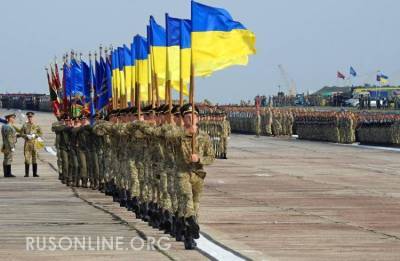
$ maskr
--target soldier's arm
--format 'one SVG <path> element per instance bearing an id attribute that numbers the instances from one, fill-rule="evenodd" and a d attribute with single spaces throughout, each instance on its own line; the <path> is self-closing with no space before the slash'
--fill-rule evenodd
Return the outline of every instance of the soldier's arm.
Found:
<path id="1" fill-rule="evenodd" d="M 215 158 L 214 157 L 215 153 L 214 153 L 212 145 L 208 136 L 209 135 L 202 135 L 201 139 L 200 139 L 197 141 L 201 144 L 198 144 L 199 150 L 199 156 L 200 160 L 199 163 L 204 165 L 208 165 L 212 164 Z"/>
<path id="2" fill-rule="evenodd" d="M 24 125 L 20 128 L 19 129 L 16 125 L 12 125 L 12 129 L 13 127 L 17 133 L 17 137 L 21 137 L 26 138 L 26 134 L 25 125 Z"/>
<path id="3" fill-rule="evenodd" d="M 10 146 L 10 150 L 11 149 L 15 148 L 15 138 L 11 129 L 9 129 L 8 131 L 7 129 L 6 136 L 8 146 Z"/>
<path id="4" fill-rule="evenodd" d="M 42 131 L 40 126 L 37 126 L 37 136 L 40 137 L 43 135 Z"/>

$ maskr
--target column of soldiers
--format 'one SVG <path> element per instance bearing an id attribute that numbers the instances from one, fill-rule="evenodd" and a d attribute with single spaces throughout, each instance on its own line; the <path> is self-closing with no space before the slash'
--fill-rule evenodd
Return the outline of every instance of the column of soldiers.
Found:
<path id="1" fill-rule="evenodd" d="M 226 117 L 226 114 L 222 111 L 216 109 L 214 110 L 202 110 L 200 115 L 200 119 L 199 126 L 200 130 L 208 134 L 210 137 L 215 154 L 215 158 L 222 159 L 227 159 L 227 155 L 228 139 L 231 133 L 231 129 L 230 124 Z"/>
<path id="2" fill-rule="evenodd" d="M 345 143 L 350 144 L 356 141 L 355 134 L 356 122 L 355 115 L 351 112 L 307 112 L 296 115 L 295 119 L 296 131 L 300 139 L 334 142 L 337 143 Z"/>
<path id="3" fill-rule="evenodd" d="M 229 121 L 231 125 L 232 131 L 237 133 L 252 134 L 267 136 L 290 136 L 293 134 L 294 116 L 296 111 L 293 109 L 287 109 L 261 108 L 258 116 L 255 108 L 241 107 L 225 107 L 224 109 L 228 116 Z"/>
<path id="4" fill-rule="evenodd" d="M 206 173 L 203 166 L 212 163 L 215 155 L 209 136 L 197 128 L 198 118 L 198 110 L 189 104 L 180 107 L 175 105 L 170 113 L 169 105 L 163 105 L 157 108 L 145 107 L 139 115 L 136 108 L 117 110 L 112 111 L 106 118 L 96 115 L 95 125 L 90 125 L 86 115 L 71 120 L 67 114 L 58 122 L 53 125 L 52 129 L 56 134 L 56 144 L 58 160 L 59 178 L 62 182 L 69 186 L 97 189 L 112 197 L 115 202 L 135 213 L 137 218 L 147 222 L 153 227 L 169 233 L 179 241 L 184 241 L 185 249 L 193 249 L 197 243 L 193 240 L 199 238 L 199 205 Z M 192 151 L 192 138 L 195 134 L 194 145 L 194 151 Z M 194 116 L 192 125 L 192 111 Z"/>
<path id="5" fill-rule="evenodd" d="M 390 114 L 374 114 L 361 114 L 358 116 L 357 133 L 357 140 L 361 143 L 367 144 L 400 145 L 400 115 Z"/>

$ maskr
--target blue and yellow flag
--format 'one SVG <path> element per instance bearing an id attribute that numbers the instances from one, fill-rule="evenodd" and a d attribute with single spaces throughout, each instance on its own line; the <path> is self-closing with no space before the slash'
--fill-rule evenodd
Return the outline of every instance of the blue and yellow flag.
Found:
<path id="1" fill-rule="evenodd" d="M 170 81 L 173 88 L 179 91 L 180 81 L 180 20 L 182 19 L 173 18 L 166 14 L 167 41 L 167 76 Z"/>
<path id="2" fill-rule="evenodd" d="M 135 92 L 136 76 L 136 61 L 135 56 L 136 58 L 135 52 L 135 48 L 134 41 L 132 41 L 131 46 L 131 50 L 130 48 L 131 54 L 132 63 L 131 78 L 131 89 L 130 94 L 131 92 L 131 98 L 130 96 L 131 103 L 134 99 Z M 134 104 L 131 104 L 131 106 L 134 106 Z"/>
<path id="3" fill-rule="evenodd" d="M 124 52 L 124 48 L 122 47 L 118 47 L 118 51 L 119 67 L 119 74 L 120 82 L 119 91 L 121 99 L 122 104 L 125 104 L 123 100 L 122 101 L 123 96 L 126 100 L 125 94 L 126 96 L 125 77 L 124 69 L 125 65 Z"/>
<path id="4" fill-rule="evenodd" d="M 166 32 L 164 28 L 158 24 L 152 16 L 150 16 L 149 36 L 150 50 L 151 55 L 152 59 L 152 67 L 154 72 L 157 76 L 159 86 L 163 84 L 165 80 L 166 68 Z"/>
<path id="5" fill-rule="evenodd" d="M 136 58 L 135 56 L 136 72 L 136 80 L 137 82 L 140 86 L 140 93 L 141 101 L 146 101 L 148 100 L 148 96 L 147 94 L 149 79 L 148 80 L 149 75 L 148 68 L 148 44 L 146 38 L 143 37 L 137 34 L 134 38 L 135 52 Z"/>
<path id="6" fill-rule="evenodd" d="M 233 65 L 246 65 L 248 62 L 248 56 L 256 53 L 255 44 L 255 35 L 240 23 L 234 20 L 226 10 L 219 8 L 215 8 L 192 1 L 191 7 L 192 19 L 192 57 L 196 76 L 206 76 L 211 74 L 215 71 L 220 70 Z"/>
<path id="7" fill-rule="evenodd" d="M 124 68 L 125 84 L 126 104 L 129 104 L 131 98 L 132 82 L 132 74 L 134 67 L 134 59 L 132 59 L 131 52 L 127 46 L 125 45 L 123 46 L 124 58 Z"/>
<path id="8" fill-rule="evenodd" d="M 180 55 L 181 73 L 181 77 L 183 81 L 185 87 L 184 90 L 184 94 L 188 96 L 187 84 L 191 83 L 190 82 L 191 66 L 191 20 L 183 19 L 180 22 Z"/>
<path id="9" fill-rule="evenodd" d="M 114 90 L 113 94 L 114 102 L 115 102 L 114 106 L 117 106 L 118 101 L 120 97 L 120 77 L 119 64 L 119 60 L 118 49 L 115 49 L 113 52 L 113 58 L 112 56 L 113 65 L 113 69 L 112 73 L 114 81 Z"/>

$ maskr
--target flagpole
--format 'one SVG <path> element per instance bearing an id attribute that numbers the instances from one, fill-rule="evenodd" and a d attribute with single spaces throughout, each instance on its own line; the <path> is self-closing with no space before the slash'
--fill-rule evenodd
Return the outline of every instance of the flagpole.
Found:
<path id="1" fill-rule="evenodd" d="M 183 104 L 183 87 L 182 70 L 182 28 L 183 20 L 180 20 L 180 43 L 179 50 L 180 60 L 179 58 L 180 64 L 180 80 L 179 97 L 179 105 L 182 106 Z"/>
<path id="2" fill-rule="evenodd" d="M 168 31 L 168 13 L 166 13 L 166 76 L 167 74 L 166 81 L 166 91 L 168 91 L 168 103 L 169 107 L 168 114 L 168 122 L 171 123 L 172 119 L 172 100 L 171 87 L 171 83 L 169 75 L 169 64 L 168 45 L 169 34 Z"/>
<path id="3" fill-rule="evenodd" d="M 192 105 L 192 128 L 194 128 L 194 118 L 195 102 L 194 98 L 195 84 L 195 76 L 194 78 L 195 72 L 193 54 L 193 45 L 194 47 L 192 34 L 191 32 L 191 58 L 190 83 L 190 98 L 189 96 L 190 101 L 189 101 Z M 195 154 L 196 150 L 195 151 L 196 145 L 196 133 L 193 133 L 192 136 L 192 154 Z M 191 19 L 193 22 L 193 2 L 191 2 Z"/>

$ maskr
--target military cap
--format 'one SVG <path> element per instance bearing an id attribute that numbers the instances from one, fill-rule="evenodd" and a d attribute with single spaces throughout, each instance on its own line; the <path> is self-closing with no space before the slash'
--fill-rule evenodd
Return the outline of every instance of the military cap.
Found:
<path id="1" fill-rule="evenodd" d="M 142 111 L 144 112 L 142 113 L 148 114 L 156 112 L 155 111 L 155 107 L 154 109 L 152 105 L 147 105 L 149 106 L 145 106 Z"/>
<path id="2" fill-rule="evenodd" d="M 70 120 L 70 116 L 69 115 L 65 113 L 63 116 L 63 119 L 66 120 Z"/>
<path id="3" fill-rule="evenodd" d="M 30 117 L 34 115 L 35 115 L 35 113 L 30 111 L 26 113 L 26 116 Z"/>
<path id="4" fill-rule="evenodd" d="M 181 111 L 181 115 L 183 116 L 188 113 L 192 113 L 194 109 L 194 113 L 199 114 L 199 111 L 197 107 L 193 108 L 192 104 L 190 103 L 186 103 L 188 104 L 183 105 L 180 110 Z"/>
<path id="5" fill-rule="evenodd" d="M 137 107 L 134 106 L 128 109 L 128 113 L 135 114 L 137 113 Z"/>
<path id="6" fill-rule="evenodd" d="M 174 105 L 172 110 L 171 113 L 175 115 L 178 114 L 182 113 L 180 111 L 181 108 L 180 105 Z"/>
<path id="7" fill-rule="evenodd" d="M 82 120 L 87 119 L 87 117 L 84 113 L 80 115 L 79 119 Z"/>
<path id="8" fill-rule="evenodd" d="M 5 118 L 8 119 L 12 117 L 14 117 L 15 119 L 16 115 L 17 114 L 13 113 L 11 114 L 5 115 Z"/>

